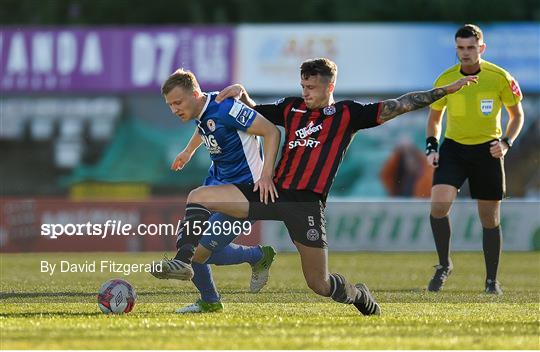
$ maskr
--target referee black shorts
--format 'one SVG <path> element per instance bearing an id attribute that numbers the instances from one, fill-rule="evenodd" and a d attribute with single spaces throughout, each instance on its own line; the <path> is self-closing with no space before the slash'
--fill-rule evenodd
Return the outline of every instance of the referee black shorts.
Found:
<path id="1" fill-rule="evenodd" d="M 260 201 L 260 191 L 253 192 L 253 185 L 245 184 L 234 184 L 242 192 L 249 202 L 249 212 L 248 219 L 253 220 L 272 220 L 283 221 L 288 230 L 290 238 L 294 242 L 298 242 L 309 247 L 323 248 L 327 247 L 325 211 L 325 203 L 320 195 L 308 190 L 294 190 L 278 189 L 279 198 L 273 204 L 270 200 L 267 205 Z"/>
<path id="2" fill-rule="evenodd" d="M 461 144 L 453 140 L 446 138 L 442 144 L 439 153 L 439 165 L 434 174 L 433 185 L 442 184 L 447 184 L 455 187 L 459 190 L 467 178 L 469 182 L 471 198 L 483 200 L 501 200 L 504 198 L 506 189 L 505 183 L 504 162 L 502 158 L 496 158 L 492 157 L 489 150 L 491 141 L 482 144 L 472 145 L 467 145 Z"/>

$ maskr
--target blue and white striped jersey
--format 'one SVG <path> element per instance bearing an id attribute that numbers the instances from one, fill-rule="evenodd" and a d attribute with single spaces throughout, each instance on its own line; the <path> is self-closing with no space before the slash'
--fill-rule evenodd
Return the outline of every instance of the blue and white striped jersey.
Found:
<path id="1" fill-rule="evenodd" d="M 207 100 L 200 115 L 195 121 L 204 143 L 210 154 L 212 162 L 205 185 L 229 183 L 255 183 L 260 177 L 263 166 L 262 148 L 258 138 L 245 132 L 252 124 L 256 116 L 256 112 L 242 103 L 230 98 L 223 101 L 219 104 L 215 102 L 216 92 L 207 94 Z"/>

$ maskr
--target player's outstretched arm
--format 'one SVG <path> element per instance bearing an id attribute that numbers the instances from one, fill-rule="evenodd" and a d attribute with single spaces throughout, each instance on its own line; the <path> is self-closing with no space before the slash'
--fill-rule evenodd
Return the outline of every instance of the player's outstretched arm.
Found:
<path id="1" fill-rule="evenodd" d="M 407 112 L 413 111 L 427 106 L 447 95 L 457 92 L 463 87 L 477 82 L 478 78 L 477 76 L 467 76 L 446 86 L 435 88 L 429 91 L 413 92 L 405 94 L 395 99 L 390 99 L 382 101 L 382 108 L 380 118 L 383 121 L 387 121 Z"/>
<path id="2" fill-rule="evenodd" d="M 217 96 L 215 100 L 218 103 L 228 98 L 232 98 L 240 101 L 251 108 L 254 108 L 256 104 L 253 99 L 251 99 L 249 95 L 245 89 L 241 84 L 234 84 L 223 89 Z"/>
<path id="3" fill-rule="evenodd" d="M 186 146 L 183 151 L 180 152 L 175 158 L 175 159 L 171 165 L 171 170 L 176 171 L 182 170 L 185 165 L 189 162 L 192 156 L 200 145 L 202 144 L 202 139 L 196 128 L 194 133 Z"/>

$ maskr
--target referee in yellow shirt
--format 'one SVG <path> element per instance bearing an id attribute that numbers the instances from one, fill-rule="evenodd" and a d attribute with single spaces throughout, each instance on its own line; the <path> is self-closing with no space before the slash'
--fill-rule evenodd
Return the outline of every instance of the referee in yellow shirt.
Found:
<path id="1" fill-rule="evenodd" d="M 453 265 L 449 255 L 451 231 L 448 215 L 452 204 L 461 186 L 468 179 L 472 198 L 477 199 L 478 212 L 483 228 L 483 247 L 486 269 L 485 292 L 491 294 L 503 294 L 497 277 L 502 235 L 500 227 L 500 203 L 505 194 L 504 157 L 522 128 L 524 115 L 521 104 L 522 94 L 516 80 L 505 70 L 480 58 L 486 48 L 481 30 L 477 25 L 466 24 L 455 33 L 456 52 L 460 63 L 448 69 L 439 76 L 434 85 L 440 87 L 468 75 L 478 75 L 478 83 L 454 94 L 446 96 L 431 105 L 426 132 L 426 152 L 428 163 L 435 168 L 431 199 L 431 211 L 430 220 L 439 259 L 435 274 L 427 287 L 429 291 L 435 292 L 440 290 L 453 269 Z M 441 123 L 444 110 L 447 109 L 447 124 L 444 141 L 439 152 L 438 143 L 441 133 Z M 504 104 L 509 114 L 509 121 L 503 138 L 501 123 L 501 108 Z"/>

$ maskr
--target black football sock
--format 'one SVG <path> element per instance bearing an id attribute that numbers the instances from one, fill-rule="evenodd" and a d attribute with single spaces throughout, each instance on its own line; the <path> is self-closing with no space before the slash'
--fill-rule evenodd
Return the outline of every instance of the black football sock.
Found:
<path id="1" fill-rule="evenodd" d="M 486 279 L 495 281 L 497 276 L 498 267 L 501 250 L 502 238 L 502 233 L 499 225 L 497 227 L 489 229 L 483 227 L 483 247 L 486 270 Z"/>
<path id="2" fill-rule="evenodd" d="M 449 257 L 451 230 L 450 224 L 448 216 L 441 218 L 436 218 L 430 215 L 430 222 L 432 230 L 440 265 L 446 266 L 450 265 Z"/>
<path id="3" fill-rule="evenodd" d="M 178 251 L 174 259 L 177 259 L 185 263 L 190 264 L 196 248 L 205 229 L 205 223 L 210 218 L 211 212 L 202 205 L 194 203 L 187 203 L 185 215 L 177 235 L 178 236 L 176 246 Z"/>
<path id="4" fill-rule="evenodd" d="M 330 283 L 331 287 L 330 296 L 334 301 L 341 303 L 347 304 L 351 304 L 356 302 L 360 299 L 362 294 L 355 286 L 350 283 L 340 274 L 335 273 L 330 275 Z"/>
<path id="5" fill-rule="evenodd" d="M 181 245 L 178 249 L 177 253 L 174 258 L 188 264 L 191 264 L 193 256 L 194 256 L 196 248 L 194 244 L 190 243 L 188 243 Z"/>

